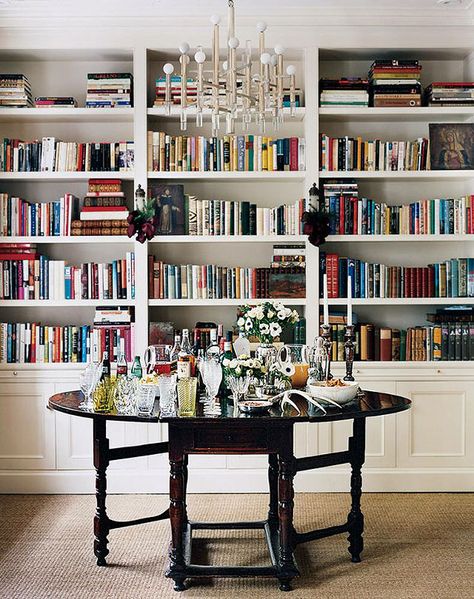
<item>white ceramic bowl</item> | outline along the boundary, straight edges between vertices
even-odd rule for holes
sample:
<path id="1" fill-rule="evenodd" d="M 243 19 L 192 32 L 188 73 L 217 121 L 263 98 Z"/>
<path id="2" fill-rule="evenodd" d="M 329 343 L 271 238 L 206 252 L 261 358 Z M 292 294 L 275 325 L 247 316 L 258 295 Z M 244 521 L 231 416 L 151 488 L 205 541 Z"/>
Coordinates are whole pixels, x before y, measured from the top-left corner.
<path id="1" fill-rule="evenodd" d="M 344 381 L 345 385 L 341 387 L 339 386 L 330 387 L 326 386 L 324 381 L 323 381 L 308 385 L 307 389 L 310 395 L 316 399 L 322 399 L 320 400 L 329 399 L 341 405 L 348 403 L 356 397 L 359 387 L 358 382 Z"/>

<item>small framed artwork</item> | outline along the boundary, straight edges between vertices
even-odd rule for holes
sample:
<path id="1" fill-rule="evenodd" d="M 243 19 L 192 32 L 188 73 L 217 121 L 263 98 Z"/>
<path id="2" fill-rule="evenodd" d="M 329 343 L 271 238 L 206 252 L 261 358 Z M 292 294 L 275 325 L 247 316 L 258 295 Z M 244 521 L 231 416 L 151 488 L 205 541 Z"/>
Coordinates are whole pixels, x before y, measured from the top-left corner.
<path id="1" fill-rule="evenodd" d="M 184 186 L 177 184 L 151 184 L 149 188 L 149 197 L 155 199 L 155 213 L 158 218 L 157 235 L 185 235 L 185 215 Z"/>
<path id="2" fill-rule="evenodd" d="M 430 144 L 430 158 L 432 170 L 465 170 L 474 169 L 474 124 L 467 123 L 461 124 L 456 123 L 436 124 L 429 124 Z"/>

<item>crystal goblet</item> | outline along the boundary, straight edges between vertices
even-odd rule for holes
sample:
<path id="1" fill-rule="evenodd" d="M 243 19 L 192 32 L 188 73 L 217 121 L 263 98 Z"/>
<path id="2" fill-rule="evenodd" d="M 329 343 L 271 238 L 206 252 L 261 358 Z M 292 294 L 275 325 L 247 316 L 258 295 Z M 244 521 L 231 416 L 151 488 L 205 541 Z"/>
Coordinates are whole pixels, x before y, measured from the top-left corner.
<path id="1" fill-rule="evenodd" d="M 79 404 L 79 408 L 86 411 L 93 411 L 93 405 L 92 394 L 100 378 L 101 370 L 100 365 L 92 362 L 90 362 L 80 374 L 80 388 L 84 396 L 84 400 Z"/>

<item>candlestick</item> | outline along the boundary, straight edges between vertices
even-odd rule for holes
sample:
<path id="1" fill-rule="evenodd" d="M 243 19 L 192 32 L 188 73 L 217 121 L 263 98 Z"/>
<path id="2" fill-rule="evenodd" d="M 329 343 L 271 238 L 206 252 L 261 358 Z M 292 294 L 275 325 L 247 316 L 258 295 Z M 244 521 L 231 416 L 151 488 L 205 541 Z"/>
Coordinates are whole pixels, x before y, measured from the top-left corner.
<path id="1" fill-rule="evenodd" d="M 328 291 L 327 276 L 326 272 L 323 276 L 323 324 L 325 325 L 329 325 L 328 300 Z"/>
<path id="2" fill-rule="evenodd" d="M 353 322 L 351 321 L 353 320 L 352 315 L 352 278 L 349 274 L 348 278 L 347 287 L 347 324 L 348 326 L 352 326 Z"/>
<path id="3" fill-rule="evenodd" d="M 331 326 L 328 324 L 323 324 L 321 327 L 322 331 L 321 335 L 324 340 L 324 347 L 326 351 L 327 357 L 326 365 L 325 380 L 329 380 L 333 378 L 330 370 L 331 364 L 332 338 L 331 340 Z"/>
<path id="4" fill-rule="evenodd" d="M 354 340 L 354 326 L 350 325 L 346 325 L 345 338 L 344 349 L 346 368 L 346 374 L 343 380 L 349 381 L 353 381 L 355 380 L 352 374 L 353 370 L 354 352 L 355 345 Z"/>

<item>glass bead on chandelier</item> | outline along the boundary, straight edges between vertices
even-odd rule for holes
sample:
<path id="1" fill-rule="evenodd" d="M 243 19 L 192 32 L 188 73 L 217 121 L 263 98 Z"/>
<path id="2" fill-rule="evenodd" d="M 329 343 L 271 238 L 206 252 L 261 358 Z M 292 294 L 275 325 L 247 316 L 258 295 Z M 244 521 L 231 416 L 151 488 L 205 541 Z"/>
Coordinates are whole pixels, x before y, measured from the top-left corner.
<path id="1" fill-rule="evenodd" d="M 227 60 L 220 62 L 219 29 L 220 17 L 214 14 L 210 20 L 213 27 L 211 64 L 208 70 L 204 67 L 207 57 L 200 45 L 194 55 L 196 66 L 195 72 L 190 70 L 189 43 L 183 42 L 179 47 L 180 79 L 181 83 L 180 104 L 180 120 L 181 130 L 186 130 L 188 109 L 194 106 L 196 113 L 196 127 L 203 127 L 203 110 L 211 110 L 212 132 L 213 136 L 217 136 L 221 123 L 221 116 L 225 115 L 226 134 L 235 134 L 235 122 L 240 119 L 243 130 L 247 130 L 253 118 L 264 134 L 267 119 L 271 119 L 274 128 L 278 129 L 283 122 L 284 81 L 288 80 L 289 84 L 290 116 L 294 118 L 296 105 L 296 66 L 288 65 L 284 73 L 284 48 L 280 45 L 275 45 L 274 54 L 265 51 L 265 33 L 267 26 L 265 22 L 259 22 L 256 27 L 258 34 L 258 63 L 252 63 L 252 48 L 251 41 L 247 40 L 243 49 L 239 52 L 240 41 L 235 35 L 234 0 L 228 0 L 227 49 Z M 173 104 L 171 89 L 174 67 L 172 63 L 166 63 L 163 68 L 165 75 L 165 109 L 169 115 Z M 188 82 L 196 83 L 196 98 L 188 98 Z"/>

